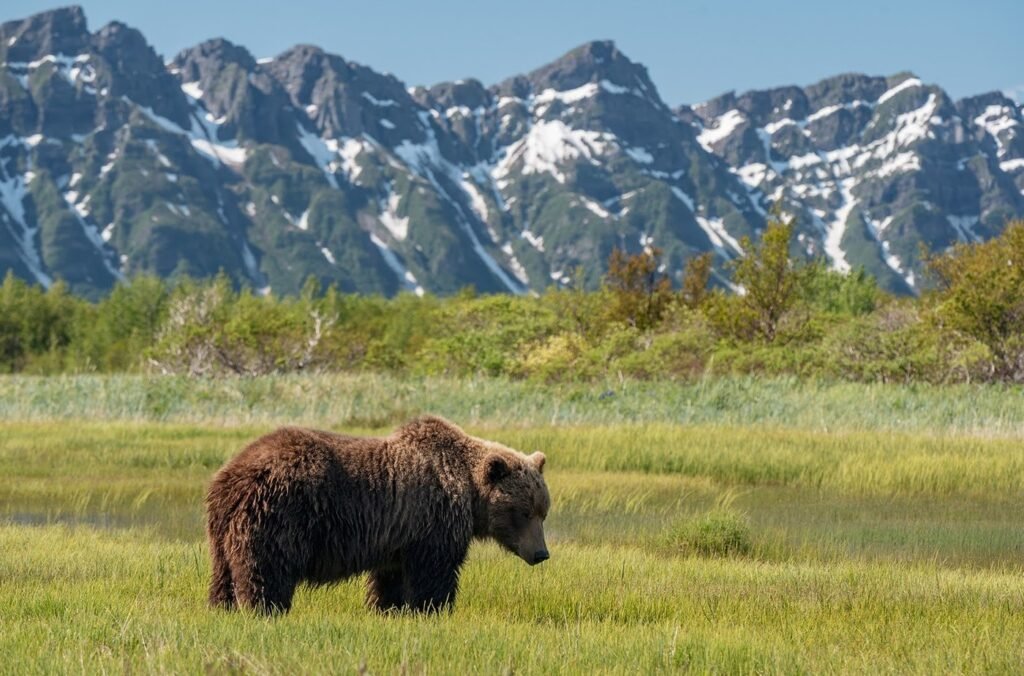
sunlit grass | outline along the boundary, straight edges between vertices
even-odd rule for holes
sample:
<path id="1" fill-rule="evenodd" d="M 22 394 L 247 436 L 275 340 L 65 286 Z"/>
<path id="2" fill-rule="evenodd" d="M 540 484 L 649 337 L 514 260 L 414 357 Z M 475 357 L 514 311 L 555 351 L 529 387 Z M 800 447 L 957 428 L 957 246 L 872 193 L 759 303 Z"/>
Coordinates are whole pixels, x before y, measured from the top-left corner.
<path id="1" fill-rule="evenodd" d="M 863 402 L 827 425 L 813 417 L 842 399 L 835 390 L 788 391 L 777 384 L 733 384 L 734 390 L 778 396 L 781 402 L 745 403 L 750 422 L 710 400 L 728 390 L 708 390 L 694 399 L 687 424 L 674 424 L 666 403 L 655 402 L 662 418 L 631 423 L 628 406 L 602 420 L 597 398 L 563 405 L 550 393 L 526 393 L 526 404 L 474 383 L 444 399 L 429 383 L 425 394 L 403 389 L 397 397 L 448 403 L 443 412 L 476 433 L 528 451 L 543 449 L 554 506 L 546 526 L 552 560 L 532 569 L 488 544 L 473 545 L 456 611 L 442 617 L 379 617 L 364 610 L 362 579 L 324 589 L 300 589 L 292 614 L 275 620 L 211 611 L 204 605 L 209 566 L 203 535 L 202 495 L 212 472 L 249 440 L 287 420 L 366 434 L 384 433 L 418 406 L 384 405 L 384 385 L 370 378 L 327 400 L 326 391 L 344 381 L 315 379 L 261 383 L 169 383 L 191 410 L 169 401 L 166 416 L 112 402 L 114 379 L 81 379 L 62 402 L 57 379 L 24 386 L 39 398 L 0 406 L 0 672 L 35 673 L 155 671 L 231 673 L 396 672 L 644 673 L 653 671 L 926 673 L 1024 671 L 1024 454 L 1015 402 L 998 409 L 996 431 L 980 429 L 948 391 L 902 392 L 914 406 L 884 410 L 886 394 L 862 389 Z M 248 412 L 223 392 L 250 386 L 261 392 Z M 800 402 L 819 408 L 787 422 L 776 413 Z M 125 402 L 157 380 L 126 380 Z M 470 412 L 468 390 L 499 397 Z M 953 415 L 932 426 L 945 413 L 913 409 L 927 400 Z M 654 402 L 657 391 L 621 395 Z M 312 382 L 308 401 L 299 401 L 297 389 Z M 833 403 L 809 403 L 815 391 Z M 727 545 L 742 531 L 743 547 Z"/>
<path id="2" fill-rule="evenodd" d="M 422 412 L 444 415 L 465 424 L 527 428 L 547 425 L 649 423 L 746 425 L 757 424 L 825 431 L 890 429 L 934 433 L 945 431 L 986 436 L 1024 436 L 1024 394 L 1019 386 L 985 385 L 931 386 L 816 382 L 782 378 L 722 377 L 687 383 L 617 380 L 592 384 L 547 386 L 501 379 L 404 378 L 373 374 L 327 374 L 213 379 L 132 375 L 35 377 L 0 376 L 0 419 L 17 420 L 63 419 L 167 421 L 223 424 L 298 423 L 378 428 L 390 426 Z"/>
<path id="3" fill-rule="evenodd" d="M 206 578 L 205 548 L 199 543 L 169 543 L 144 532 L 8 526 L 0 530 L 0 551 L 19 553 L 4 556 L 0 590 L 0 662 L 26 666 L 22 673 L 138 669 L 197 672 L 208 668 L 271 672 L 355 670 L 362 663 L 377 673 L 405 666 L 413 670 L 642 671 L 688 667 L 729 672 L 773 670 L 912 671 L 1016 671 L 1024 667 L 1024 599 L 1018 574 L 950 571 L 932 565 L 839 563 L 817 564 L 767 563 L 742 559 L 663 557 L 638 548 L 562 545 L 550 562 L 532 570 L 490 546 L 477 546 L 466 567 L 459 606 L 451 616 L 382 618 L 364 611 L 360 581 L 326 589 L 300 590 L 292 614 L 275 620 L 209 611 L 202 602 Z"/>

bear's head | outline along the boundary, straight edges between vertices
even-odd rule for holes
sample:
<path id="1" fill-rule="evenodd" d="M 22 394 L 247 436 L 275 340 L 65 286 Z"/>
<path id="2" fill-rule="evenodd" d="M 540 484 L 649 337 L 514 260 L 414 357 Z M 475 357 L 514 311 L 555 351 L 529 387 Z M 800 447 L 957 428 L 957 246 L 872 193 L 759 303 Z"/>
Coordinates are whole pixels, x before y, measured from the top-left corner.
<path id="1" fill-rule="evenodd" d="M 528 456 L 504 448 L 492 448 L 484 457 L 477 473 L 477 480 L 483 509 L 478 527 L 480 536 L 493 538 L 502 546 L 531 565 L 535 565 L 548 559 L 549 555 L 544 538 L 543 523 L 550 508 L 550 497 L 543 476 L 544 454 L 536 452 Z"/>

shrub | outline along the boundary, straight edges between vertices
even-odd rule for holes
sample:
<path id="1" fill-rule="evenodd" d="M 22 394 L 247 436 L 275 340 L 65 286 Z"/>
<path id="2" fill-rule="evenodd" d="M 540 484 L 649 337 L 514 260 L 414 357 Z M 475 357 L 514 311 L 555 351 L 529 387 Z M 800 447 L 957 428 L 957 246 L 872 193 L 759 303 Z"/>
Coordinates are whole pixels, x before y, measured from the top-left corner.
<path id="1" fill-rule="evenodd" d="M 741 241 L 744 255 L 729 264 L 733 269 L 733 280 L 738 287 L 738 295 L 727 294 L 719 290 L 710 296 L 706 305 L 706 313 L 711 324 L 721 336 L 742 341 L 760 340 L 771 343 L 780 337 L 780 328 L 799 298 L 802 281 L 802 271 L 790 257 L 790 246 L 793 230 L 793 221 L 784 221 L 777 212 L 769 220 L 760 242 L 756 246 L 747 236 Z"/>
<path id="2" fill-rule="evenodd" d="M 681 300 L 689 309 L 695 309 L 702 306 L 708 294 L 708 285 L 711 273 L 714 254 L 710 251 L 690 258 L 684 270 L 681 292 Z"/>
<path id="3" fill-rule="evenodd" d="M 609 371 L 633 378 L 657 380 L 662 379 L 695 380 L 705 373 L 706 365 L 714 345 L 714 339 L 703 322 L 694 321 L 669 332 L 655 334 L 635 349 L 617 356 L 610 361 Z"/>
<path id="4" fill-rule="evenodd" d="M 435 331 L 424 343 L 417 359 L 420 371 L 430 374 L 463 375 L 507 375 L 515 370 L 518 356 L 523 347 L 553 333 L 558 325 L 558 317 L 549 309 L 532 298 L 503 295 L 475 298 L 454 299 L 445 303 L 431 320 Z"/>
<path id="5" fill-rule="evenodd" d="M 813 309 L 835 315 L 860 316 L 873 312 L 878 305 L 881 294 L 875 278 L 867 273 L 862 267 L 845 274 L 832 269 L 823 261 L 817 261 L 806 267 L 800 290 L 802 298 Z"/>
<path id="6" fill-rule="evenodd" d="M 704 514 L 676 525 L 669 533 L 669 544 L 675 550 L 682 553 L 716 557 L 748 556 L 753 550 L 752 533 L 748 518 L 731 508 L 719 506 Z"/>
<path id="7" fill-rule="evenodd" d="M 180 284 L 169 301 L 167 317 L 148 355 L 150 366 L 161 373 L 200 376 L 228 374 L 251 376 L 307 370 L 321 363 L 319 350 L 324 334 L 335 320 L 321 314 L 308 297 L 269 303 L 248 291 L 234 292 L 227 277 L 221 276 L 211 285 Z"/>
<path id="8" fill-rule="evenodd" d="M 990 352 L 989 375 L 993 379 L 1018 382 L 1024 381 L 1024 219 L 1010 222 L 1001 235 L 984 243 L 955 245 L 948 253 L 928 258 L 926 262 L 938 285 L 933 298 L 937 303 L 935 316 L 943 329 L 969 337 L 983 344 Z"/>
<path id="9" fill-rule="evenodd" d="M 608 271 L 605 277 L 605 286 L 610 292 L 612 301 L 607 311 L 611 321 L 622 321 L 642 331 L 651 329 L 659 323 L 673 296 L 671 281 L 663 272 L 659 262 L 661 255 L 661 249 L 650 247 L 639 253 L 631 256 L 617 248 L 613 250 L 608 262 Z"/>
<path id="10" fill-rule="evenodd" d="M 583 379 L 591 375 L 583 363 L 588 346 L 580 336 L 574 333 L 561 333 L 548 337 L 536 345 L 525 347 L 514 370 L 515 375 L 538 381 L 551 383 L 569 380 Z"/>
<path id="11" fill-rule="evenodd" d="M 749 238 L 743 238 L 742 249 L 747 253 L 734 262 L 734 282 L 742 288 L 737 310 L 737 320 L 749 323 L 748 331 L 768 342 L 775 340 L 780 323 L 786 313 L 797 300 L 800 283 L 800 274 L 789 253 L 793 230 L 793 221 L 783 221 L 777 212 L 768 222 L 760 243 L 756 247 Z"/>

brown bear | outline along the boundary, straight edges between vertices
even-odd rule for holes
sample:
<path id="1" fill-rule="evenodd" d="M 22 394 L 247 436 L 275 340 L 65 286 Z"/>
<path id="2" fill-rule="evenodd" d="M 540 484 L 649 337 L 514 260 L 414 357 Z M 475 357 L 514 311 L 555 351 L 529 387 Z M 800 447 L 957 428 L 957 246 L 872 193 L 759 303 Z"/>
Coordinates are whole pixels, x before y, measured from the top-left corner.
<path id="1" fill-rule="evenodd" d="M 454 603 L 460 570 L 472 538 L 491 538 L 533 566 L 549 558 L 542 527 L 551 503 L 542 473 L 546 456 L 538 452 L 528 456 L 494 442 L 472 437 L 448 421 L 431 416 L 415 419 L 384 438 L 355 437 L 307 429 L 283 428 L 254 441 L 220 469 L 213 479 L 207 495 L 207 527 L 213 570 L 208 599 L 213 606 L 231 608 L 238 605 L 266 613 L 287 612 L 298 583 L 327 584 L 369 571 L 367 604 L 382 611 L 405 608 L 420 611 L 447 609 Z"/>

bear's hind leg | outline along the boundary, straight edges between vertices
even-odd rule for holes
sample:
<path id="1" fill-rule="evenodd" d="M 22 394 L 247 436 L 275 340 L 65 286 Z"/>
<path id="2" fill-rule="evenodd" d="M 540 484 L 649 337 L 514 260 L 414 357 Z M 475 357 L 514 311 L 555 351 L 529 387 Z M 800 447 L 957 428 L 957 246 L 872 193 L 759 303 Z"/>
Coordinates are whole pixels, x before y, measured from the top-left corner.
<path id="1" fill-rule="evenodd" d="M 297 580 L 285 570 L 267 570 L 268 566 L 260 565 L 253 561 L 247 560 L 232 564 L 231 571 L 236 599 L 239 606 L 250 608 L 262 614 L 270 615 L 289 612 Z"/>
<path id="2" fill-rule="evenodd" d="M 209 604 L 213 607 L 232 609 L 235 605 L 235 598 L 230 568 L 223 551 L 222 545 L 211 538 L 210 547 L 212 566 L 212 574 L 209 589 Z"/>
<path id="3" fill-rule="evenodd" d="M 386 612 L 399 609 L 403 606 L 405 599 L 404 588 L 405 584 L 404 575 L 401 567 L 386 567 L 371 571 L 368 579 L 367 590 L 367 605 L 381 612 Z"/>

